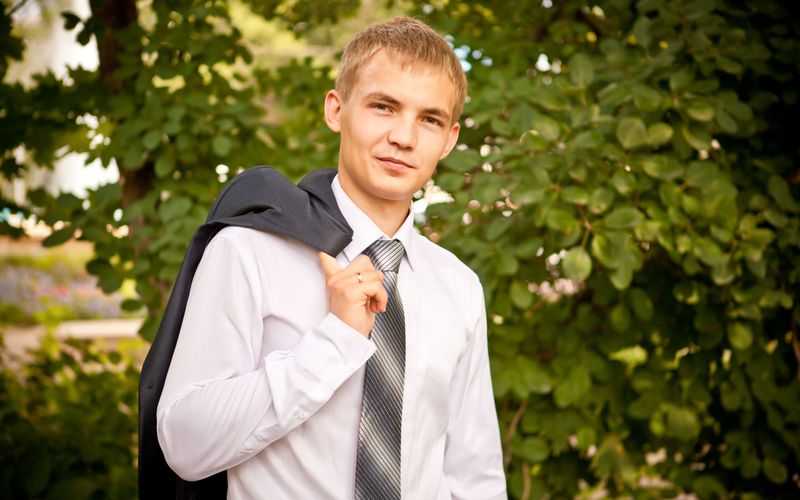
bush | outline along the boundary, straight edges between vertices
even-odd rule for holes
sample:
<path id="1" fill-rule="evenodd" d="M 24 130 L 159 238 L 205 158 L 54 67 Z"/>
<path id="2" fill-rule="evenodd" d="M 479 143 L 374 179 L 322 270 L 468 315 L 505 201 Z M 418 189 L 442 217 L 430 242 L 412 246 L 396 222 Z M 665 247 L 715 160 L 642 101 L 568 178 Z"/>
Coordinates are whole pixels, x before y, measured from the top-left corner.
<path id="1" fill-rule="evenodd" d="M 125 499 L 136 498 L 137 397 L 138 370 L 131 356 L 119 351 L 106 351 L 87 341 L 68 341 L 63 345 L 47 337 L 42 346 L 31 354 L 31 359 L 20 366 L 1 347 L 0 384 L 0 465 L 0 498 L 37 498 L 77 500 L 106 498 Z"/>

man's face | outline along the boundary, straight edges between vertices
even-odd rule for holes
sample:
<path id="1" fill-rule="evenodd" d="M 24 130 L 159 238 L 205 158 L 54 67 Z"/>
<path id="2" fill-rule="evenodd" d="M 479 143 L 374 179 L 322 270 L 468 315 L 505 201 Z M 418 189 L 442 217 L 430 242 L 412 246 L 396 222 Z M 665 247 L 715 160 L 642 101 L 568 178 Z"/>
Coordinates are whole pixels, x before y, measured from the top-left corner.
<path id="1" fill-rule="evenodd" d="M 380 209 L 401 205 L 407 207 L 414 193 L 430 179 L 438 162 L 451 151 L 458 137 L 459 125 L 451 122 L 456 88 L 443 71 L 423 66 L 403 68 L 382 50 L 373 56 L 366 65 L 359 70 L 357 81 L 346 103 L 334 89 L 327 94 L 325 103 L 326 121 L 331 129 L 340 133 L 339 174 L 343 188 L 359 206 Z"/>

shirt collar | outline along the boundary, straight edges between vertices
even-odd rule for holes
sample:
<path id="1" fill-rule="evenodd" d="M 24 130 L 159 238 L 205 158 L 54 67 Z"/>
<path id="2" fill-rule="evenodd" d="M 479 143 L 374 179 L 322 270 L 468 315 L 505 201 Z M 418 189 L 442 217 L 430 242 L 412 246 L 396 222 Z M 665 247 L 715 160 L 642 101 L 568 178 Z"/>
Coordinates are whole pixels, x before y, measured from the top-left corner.
<path id="1" fill-rule="evenodd" d="M 415 258 L 413 216 L 413 207 L 409 204 L 409 212 L 404 222 L 393 236 L 386 235 L 351 199 L 342 188 L 337 174 L 330 184 L 338 206 L 347 223 L 353 230 L 353 238 L 343 251 L 350 262 L 357 257 L 370 245 L 378 239 L 397 239 L 403 244 L 405 251 L 405 258 L 413 270 Z"/>

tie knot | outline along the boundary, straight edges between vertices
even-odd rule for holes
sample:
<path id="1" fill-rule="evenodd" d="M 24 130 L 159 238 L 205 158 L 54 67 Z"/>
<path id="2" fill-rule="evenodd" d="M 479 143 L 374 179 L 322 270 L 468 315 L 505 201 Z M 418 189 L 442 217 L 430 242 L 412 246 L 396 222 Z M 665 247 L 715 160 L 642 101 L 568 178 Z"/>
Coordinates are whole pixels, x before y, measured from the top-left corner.
<path id="1" fill-rule="evenodd" d="M 402 258 L 405 252 L 403 245 L 399 240 L 375 240 L 363 253 L 369 257 L 377 270 L 384 272 L 386 271 L 397 272 Z"/>

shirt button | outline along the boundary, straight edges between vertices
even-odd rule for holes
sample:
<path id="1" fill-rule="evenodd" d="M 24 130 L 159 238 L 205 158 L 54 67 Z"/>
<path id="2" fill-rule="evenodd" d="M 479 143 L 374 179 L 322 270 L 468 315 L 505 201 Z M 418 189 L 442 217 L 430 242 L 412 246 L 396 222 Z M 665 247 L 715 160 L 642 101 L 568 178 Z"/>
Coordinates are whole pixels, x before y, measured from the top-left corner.
<path id="1" fill-rule="evenodd" d="M 308 415 L 306 411 L 302 410 L 297 410 L 295 413 L 295 414 L 298 419 L 303 419 L 307 418 Z"/>

